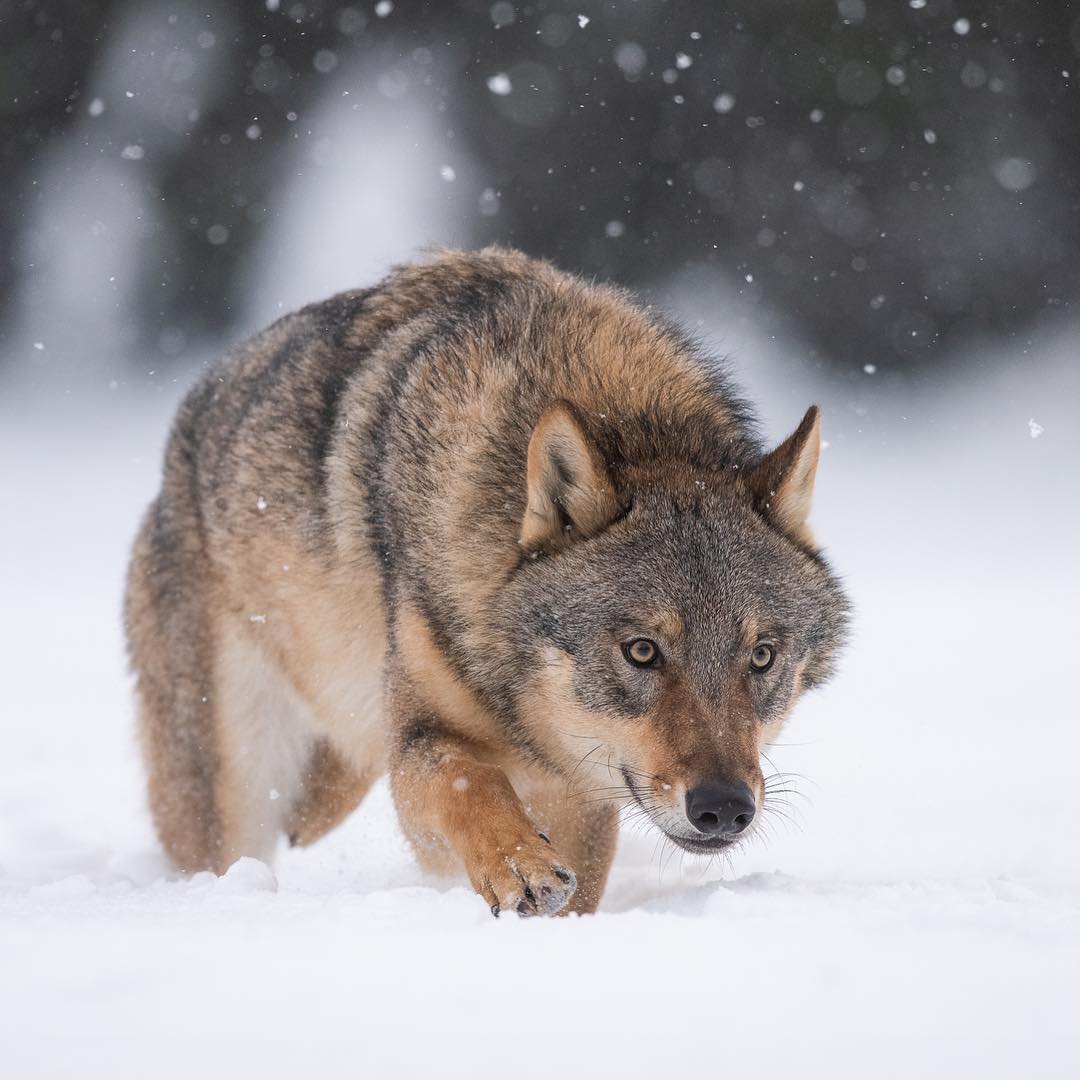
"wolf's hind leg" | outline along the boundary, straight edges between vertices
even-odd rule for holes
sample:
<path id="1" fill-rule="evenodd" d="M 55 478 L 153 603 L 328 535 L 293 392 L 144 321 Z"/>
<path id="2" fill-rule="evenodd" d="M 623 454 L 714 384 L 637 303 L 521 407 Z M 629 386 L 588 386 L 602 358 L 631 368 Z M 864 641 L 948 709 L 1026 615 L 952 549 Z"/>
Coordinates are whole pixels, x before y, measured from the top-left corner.
<path id="1" fill-rule="evenodd" d="M 315 742 L 303 776 L 303 785 L 286 824 L 286 832 L 291 845 L 305 846 L 313 843 L 335 827 L 357 807 L 367 793 L 379 773 L 374 769 L 366 773 L 358 772 L 326 738 L 320 738 Z"/>
<path id="2" fill-rule="evenodd" d="M 311 757 L 314 740 L 309 709 L 264 646 L 256 639 L 258 631 L 226 625 L 217 636 L 219 662 L 216 674 L 216 700 L 221 711 L 217 742 L 219 759 L 215 788 L 221 831 L 220 853 L 214 868 L 220 874 L 240 856 L 249 856 L 270 862 L 302 789 L 305 769 Z"/>

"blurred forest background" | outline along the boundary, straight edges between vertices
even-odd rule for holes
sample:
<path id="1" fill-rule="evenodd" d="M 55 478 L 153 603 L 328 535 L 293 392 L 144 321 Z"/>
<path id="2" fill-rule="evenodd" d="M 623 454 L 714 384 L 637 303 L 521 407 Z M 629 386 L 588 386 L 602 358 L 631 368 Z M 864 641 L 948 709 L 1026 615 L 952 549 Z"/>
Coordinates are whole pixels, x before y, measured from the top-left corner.
<path id="1" fill-rule="evenodd" d="M 763 331 L 780 330 L 802 342 L 802 364 L 851 379 L 933 371 L 987 347 L 1018 356 L 1042 322 L 1067 307 L 1080 282 L 1080 10 L 1067 3 L 930 0 L 728 3 L 465 0 L 454 3 L 306 0 L 0 0 L 0 361 L 76 370 L 180 369 L 296 304 L 369 279 L 428 244 L 512 244 L 573 269 L 653 293 L 689 268 L 714 271 Z"/>

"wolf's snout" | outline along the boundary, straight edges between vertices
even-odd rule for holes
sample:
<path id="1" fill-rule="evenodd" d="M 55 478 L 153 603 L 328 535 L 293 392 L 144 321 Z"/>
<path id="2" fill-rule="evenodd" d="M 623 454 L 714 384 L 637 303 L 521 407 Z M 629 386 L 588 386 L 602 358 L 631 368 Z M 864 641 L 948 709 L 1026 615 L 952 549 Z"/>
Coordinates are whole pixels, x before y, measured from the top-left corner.
<path id="1" fill-rule="evenodd" d="M 723 780 L 710 780 L 698 785 L 686 794 L 686 814 L 691 823 L 699 832 L 714 836 L 734 836 L 744 831 L 751 823 L 756 813 L 756 800 L 749 786 L 743 782 L 734 783 Z"/>

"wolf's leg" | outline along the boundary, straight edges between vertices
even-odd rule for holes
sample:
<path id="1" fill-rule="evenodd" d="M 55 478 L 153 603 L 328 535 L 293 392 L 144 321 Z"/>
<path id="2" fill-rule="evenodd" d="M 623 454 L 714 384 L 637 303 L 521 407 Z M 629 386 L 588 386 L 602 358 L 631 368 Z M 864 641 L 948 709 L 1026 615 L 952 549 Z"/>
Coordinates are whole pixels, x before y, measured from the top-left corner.
<path id="1" fill-rule="evenodd" d="M 218 665 L 215 674 L 215 691 L 220 710 L 217 744 L 219 760 L 215 788 L 221 831 L 220 854 L 213 867 L 220 874 L 236 859 L 245 855 L 269 861 L 302 793 L 305 770 L 312 756 L 314 740 L 310 711 L 263 645 L 245 628 L 225 626 L 217 635 Z"/>
<path id="2" fill-rule="evenodd" d="M 219 761 L 216 746 L 216 702 L 212 680 L 214 660 L 206 600 L 205 566 L 195 512 L 182 489 L 167 505 L 164 495 L 150 507 L 134 545 L 126 592 L 125 621 L 136 684 L 138 727 L 147 774 L 150 809 L 162 845 L 178 869 L 189 872 L 218 867 L 222 843 L 222 824 L 215 792 Z"/>
<path id="3" fill-rule="evenodd" d="M 315 743 L 303 775 L 303 785 L 286 824 L 286 832 L 292 845 L 306 846 L 316 841 L 337 825 L 358 806 L 380 773 L 375 767 L 368 773 L 359 773 L 327 739 L 321 737 Z"/>
<path id="4" fill-rule="evenodd" d="M 618 832 L 618 809 L 608 803 L 585 805 L 570 798 L 534 810 L 534 815 L 552 841 L 577 870 L 577 889 L 562 914 L 573 912 L 582 914 L 595 912 L 602 896 L 616 848 Z"/>
<path id="5" fill-rule="evenodd" d="M 473 886 L 497 916 L 501 910 L 515 910 L 521 914 L 554 914 L 567 905 L 576 887 L 576 875 L 555 847 L 542 836 L 529 818 L 502 768 L 479 760 L 476 746 L 442 727 L 437 718 L 422 710 L 404 707 L 401 693 L 392 692 L 390 709 L 395 736 L 390 765 L 392 791 L 401 823 L 422 860 L 430 865 L 448 849 L 459 858 Z"/>

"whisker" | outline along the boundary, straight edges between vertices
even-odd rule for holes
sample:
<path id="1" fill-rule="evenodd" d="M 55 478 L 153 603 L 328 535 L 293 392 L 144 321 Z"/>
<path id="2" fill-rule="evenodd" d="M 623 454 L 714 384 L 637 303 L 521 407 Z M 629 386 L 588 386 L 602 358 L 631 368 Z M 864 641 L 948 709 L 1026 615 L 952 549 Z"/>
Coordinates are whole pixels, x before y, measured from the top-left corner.
<path id="1" fill-rule="evenodd" d="M 572 785 L 575 777 L 578 771 L 581 767 L 597 750 L 601 748 L 602 743 L 597 742 L 595 746 L 584 755 L 578 762 L 573 769 L 567 782 L 568 790 Z"/>
<path id="2" fill-rule="evenodd" d="M 670 843 L 671 849 L 661 867 L 660 877 L 662 882 L 663 874 L 676 851 L 679 850 L 674 843 L 669 841 Z"/>

